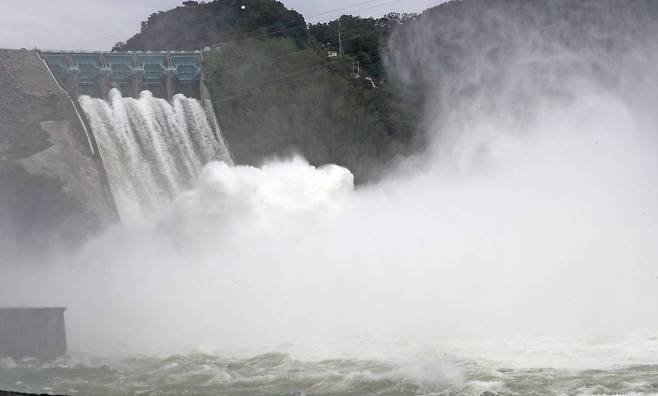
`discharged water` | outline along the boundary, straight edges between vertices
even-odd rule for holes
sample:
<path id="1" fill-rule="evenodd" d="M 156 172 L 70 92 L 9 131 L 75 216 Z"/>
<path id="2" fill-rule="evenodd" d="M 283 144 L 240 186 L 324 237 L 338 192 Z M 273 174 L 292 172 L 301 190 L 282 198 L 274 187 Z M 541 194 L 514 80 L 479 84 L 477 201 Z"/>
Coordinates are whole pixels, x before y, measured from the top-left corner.
<path id="1" fill-rule="evenodd" d="M 92 127 L 122 221 L 137 221 L 157 215 L 182 191 L 192 186 L 203 166 L 211 160 L 231 161 L 230 156 L 210 108 L 205 108 L 200 101 L 180 95 L 175 95 L 172 101 L 153 97 L 149 91 L 143 91 L 139 99 L 123 97 L 118 90 L 113 89 L 108 100 L 81 96 L 79 101 Z"/>

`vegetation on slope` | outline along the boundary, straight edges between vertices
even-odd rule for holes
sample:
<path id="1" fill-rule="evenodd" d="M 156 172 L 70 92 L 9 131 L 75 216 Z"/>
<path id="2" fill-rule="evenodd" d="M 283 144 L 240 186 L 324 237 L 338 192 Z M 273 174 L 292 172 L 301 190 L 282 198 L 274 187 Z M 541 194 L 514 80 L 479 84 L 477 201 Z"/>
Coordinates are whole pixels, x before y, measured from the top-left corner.
<path id="1" fill-rule="evenodd" d="M 185 2 L 187 5 L 177 7 L 168 11 L 159 11 L 150 15 L 148 19 L 141 24 L 141 31 L 126 41 L 117 43 L 113 50 L 183 50 L 198 49 L 230 41 L 248 38 L 275 38 L 287 37 L 293 39 L 299 47 L 306 46 L 309 38 L 303 16 L 297 12 L 286 9 L 281 2 L 270 0 L 219 0 L 206 3 Z"/>
<path id="2" fill-rule="evenodd" d="M 339 27 L 342 34 L 342 47 L 343 53 L 358 58 L 360 66 L 378 79 L 385 79 L 385 71 L 382 56 L 382 52 L 385 48 L 393 30 L 397 27 L 413 21 L 417 16 L 416 14 L 405 14 L 391 13 L 379 18 L 366 18 L 344 15 L 337 19 L 329 22 L 309 25 L 309 32 L 316 44 L 335 51 L 339 51 Z"/>

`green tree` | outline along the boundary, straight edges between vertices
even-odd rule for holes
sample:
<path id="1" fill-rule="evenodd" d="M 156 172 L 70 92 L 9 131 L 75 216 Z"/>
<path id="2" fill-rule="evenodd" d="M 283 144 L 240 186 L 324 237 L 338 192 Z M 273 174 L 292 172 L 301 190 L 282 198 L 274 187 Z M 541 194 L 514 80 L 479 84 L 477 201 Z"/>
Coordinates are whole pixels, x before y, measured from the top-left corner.
<path id="1" fill-rule="evenodd" d="M 301 14 L 285 8 L 282 3 L 272 0 L 216 0 L 208 3 L 188 4 L 165 12 L 159 11 L 150 15 L 146 21 L 142 22 L 140 32 L 130 38 L 126 42 L 115 45 L 115 50 L 181 50 L 198 49 L 223 43 L 228 41 L 274 37 L 291 37 L 299 47 L 307 47 L 309 38 L 304 19 Z"/>

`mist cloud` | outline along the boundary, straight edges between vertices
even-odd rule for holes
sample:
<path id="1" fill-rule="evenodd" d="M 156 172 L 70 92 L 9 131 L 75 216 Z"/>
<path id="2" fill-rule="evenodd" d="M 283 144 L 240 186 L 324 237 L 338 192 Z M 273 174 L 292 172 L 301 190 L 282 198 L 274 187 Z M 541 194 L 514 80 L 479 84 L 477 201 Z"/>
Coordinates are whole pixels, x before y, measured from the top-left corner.
<path id="1" fill-rule="evenodd" d="M 642 1 L 627 9 L 612 1 L 583 3 L 587 14 L 569 0 L 549 11 L 534 3 L 519 10 L 517 2 L 478 3 L 473 9 L 455 7 L 455 15 L 434 13 L 392 38 L 389 71 L 425 99 L 428 151 L 404 164 L 381 183 L 353 190 L 349 172 L 337 167 L 315 169 L 300 160 L 272 163 L 260 169 L 209 164 L 194 190 L 182 196 L 160 222 L 147 226 L 117 227 L 86 246 L 78 255 L 59 258 L 27 274 L 20 267 L 7 271 L 10 288 L 0 290 L 0 299 L 18 304 L 52 303 L 68 306 L 74 346 L 82 350 L 169 353 L 189 348 L 230 349 L 288 342 L 316 341 L 382 337 L 421 342 L 466 337 L 537 335 L 594 335 L 655 331 L 658 326 L 658 251 L 654 240 L 658 232 L 658 160 L 656 153 L 656 68 L 651 66 L 658 53 Z M 31 293 L 20 292 L 29 281 Z"/>

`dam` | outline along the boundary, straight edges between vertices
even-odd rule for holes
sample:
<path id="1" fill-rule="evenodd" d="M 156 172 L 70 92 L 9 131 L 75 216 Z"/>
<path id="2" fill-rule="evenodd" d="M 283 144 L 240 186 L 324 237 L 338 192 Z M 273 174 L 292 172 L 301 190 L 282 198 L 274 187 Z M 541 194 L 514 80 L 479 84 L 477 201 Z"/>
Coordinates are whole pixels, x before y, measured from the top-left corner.
<path id="1" fill-rule="evenodd" d="M 204 165 L 213 160 L 232 162 L 215 116 L 213 106 L 203 80 L 203 55 L 201 51 L 137 51 L 115 52 L 39 51 L 40 55 L 61 87 L 68 92 L 92 135 L 91 143 L 101 159 L 119 218 L 126 223 L 156 218 L 183 190 L 191 188 Z"/>
<path id="2" fill-rule="evenodd" d="M 72 248 L 112 223 L 138 218 L 149 218 L 149 214 L 165 207 L 183 190 L 191 188 L 204 165 L 213 160 L 233 162 L 214 113 L 213 105 L 203 79 L 203 51 L 113 52 L 46 51 L 32 50 L 0 50 L 0 86 L 5 94 L 0 101 L 0 235 L 0 260 L 23 261 L 27 254 L 47 255 L 50 248 L 60 250 L 63 244 Z"/>
<path id="3" fill-rule="evenodd" d="M 125 95 L 137 98 L 142 90 L 149 90 L 156 96 L 171 100 L 175 94 L 180 93 L 188 97 L 200 98 L 203 59 L 201 51 L 169 51 L 89 52 L 63 51 L 41 51 L 40 53 L 54 75 L 72 96 L 88 95 L 93 97 L 108 98 L 110 89 L 117 88 Z"/>

